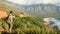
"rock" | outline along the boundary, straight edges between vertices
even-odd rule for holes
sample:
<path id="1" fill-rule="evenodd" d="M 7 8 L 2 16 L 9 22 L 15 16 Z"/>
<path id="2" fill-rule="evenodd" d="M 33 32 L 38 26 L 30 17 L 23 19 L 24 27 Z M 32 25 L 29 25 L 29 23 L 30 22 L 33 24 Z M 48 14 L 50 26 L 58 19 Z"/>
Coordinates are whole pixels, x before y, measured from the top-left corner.
<path id="1" fill-rule="evenodd" d="M 0 11 L 0 18 L 2 18 L 7 17 L 7 13 L 5 11 L 1 10 Z"/>
<path id="2" fill-rule="evenodd" d="M 44 18 L 43 21 L 45 22 L 44 25 L 49 25 L 51 21 L 50 22 L 49 18 Z"/>
<path id="3" fill-rule="evenodd" d="M 43 19 L 45 23 L 46 21 L 47 23 L 50 22 L 49 18 L 45 18 Z"/>

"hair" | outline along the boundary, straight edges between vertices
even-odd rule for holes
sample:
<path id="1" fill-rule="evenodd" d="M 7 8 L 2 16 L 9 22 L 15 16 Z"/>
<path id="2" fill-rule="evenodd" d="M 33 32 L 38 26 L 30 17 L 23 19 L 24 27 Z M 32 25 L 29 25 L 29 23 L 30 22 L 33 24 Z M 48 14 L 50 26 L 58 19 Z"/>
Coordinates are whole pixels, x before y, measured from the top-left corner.
<path id="1" fill-rule="evenodd" d="M 13 11 L 10 11 L 10 13 L 13 13 Z"/>

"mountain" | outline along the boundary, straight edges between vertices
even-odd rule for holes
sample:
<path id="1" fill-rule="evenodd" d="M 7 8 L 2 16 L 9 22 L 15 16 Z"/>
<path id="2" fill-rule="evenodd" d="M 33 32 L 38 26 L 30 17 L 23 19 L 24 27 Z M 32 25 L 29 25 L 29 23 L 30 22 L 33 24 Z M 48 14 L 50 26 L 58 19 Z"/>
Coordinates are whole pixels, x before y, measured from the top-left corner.
<path id="1" fill-rule="evenodd" d="M 57 4 L 56 5 L 56 6 L 60 6 L 60 3 L 59 3 Z"/>
<path id="2" fill-rule="evenodd" d="M 29 14 L 39 17 L 41 16 L 44 17 L 60 17 L 60 7 L 56 6 L 52 4 L 35 4 L 37 5 L 32 5 L 21 7 L 23 8 L 19 10 L 23 10 L 23 11 L 28 13 Z"/>
<path id="3" fill-rule="evenodd" d="M 60 6 L 56 6 L 55 4 L 39 4 L 27 5 L 21 5 L 17 4 L 7 1 L 5 1 L 6 4 L 14 8 L 14 9 L 18 9 L 16 10 L 21 11 L 29 14 L 37 17 L 60 17 Z"/>
<path id="4" fill-rule="evenodd" d="M 17 9 L 25 12 L 31 15 L 37 16 L 38 17 L 42 16 L 43 17 L 60 17 L 60 7 L 52 4 L 48 4 L 44 5 L 46 4 L 42 4 L 30 5 L 26 6 L 25 4 L 25 6 L 14 4 L 17 6 L 12 6 Z"/>

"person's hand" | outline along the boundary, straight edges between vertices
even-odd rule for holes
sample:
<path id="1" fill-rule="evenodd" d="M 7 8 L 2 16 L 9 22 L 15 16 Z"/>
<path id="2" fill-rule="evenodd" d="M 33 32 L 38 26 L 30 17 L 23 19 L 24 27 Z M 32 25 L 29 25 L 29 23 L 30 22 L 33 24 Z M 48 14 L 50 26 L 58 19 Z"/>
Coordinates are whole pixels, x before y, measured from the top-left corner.
<path id="1" fill-rule="evenodd" d="M 12 17 L 15 18 L 15 16 Z"/>

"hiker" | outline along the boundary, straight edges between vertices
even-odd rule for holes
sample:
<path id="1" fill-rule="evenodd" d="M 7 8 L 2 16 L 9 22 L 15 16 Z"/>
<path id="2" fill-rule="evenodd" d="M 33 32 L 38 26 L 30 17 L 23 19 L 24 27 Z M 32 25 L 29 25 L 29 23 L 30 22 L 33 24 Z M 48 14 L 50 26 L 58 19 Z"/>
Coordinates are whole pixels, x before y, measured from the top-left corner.
<path id="1" fill-rule="evenodd" d="M 10 33 L 12 31 L 13 23 L 13 18 L 14 14 L 13 16 L 13 11 L 10 11 L 10 13 L 6 19 L 6 23 L 7 23 L 9 28 L 8 29 Z"/>

